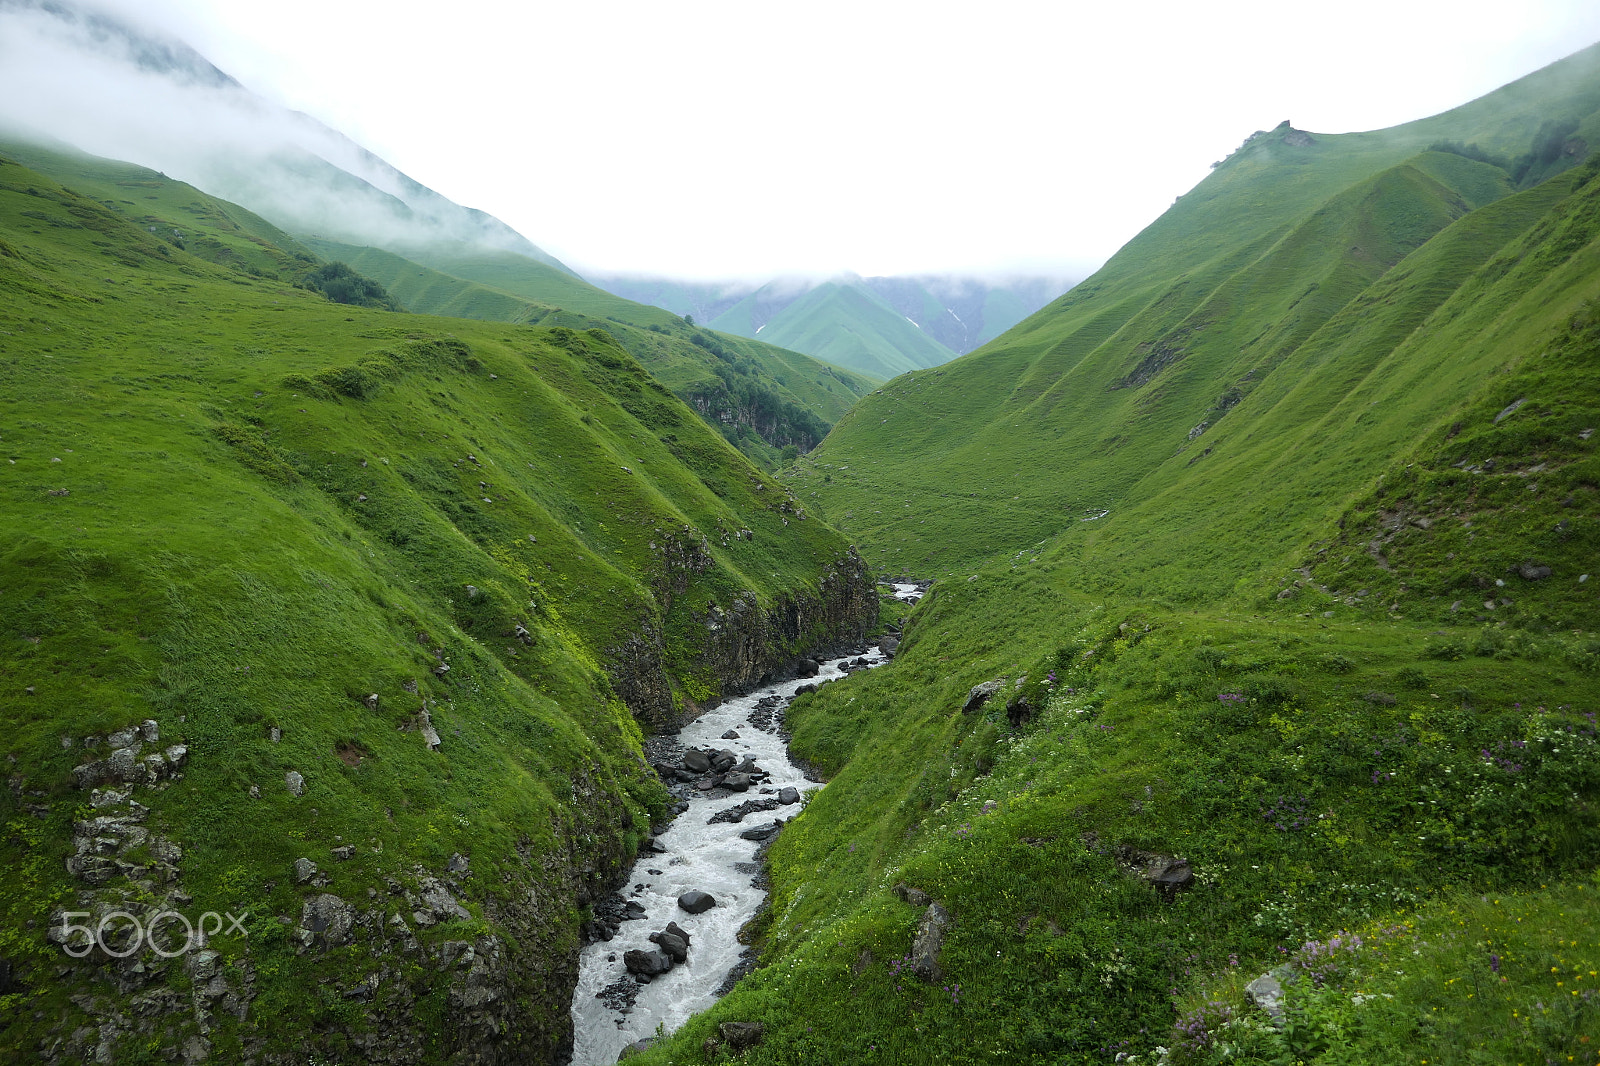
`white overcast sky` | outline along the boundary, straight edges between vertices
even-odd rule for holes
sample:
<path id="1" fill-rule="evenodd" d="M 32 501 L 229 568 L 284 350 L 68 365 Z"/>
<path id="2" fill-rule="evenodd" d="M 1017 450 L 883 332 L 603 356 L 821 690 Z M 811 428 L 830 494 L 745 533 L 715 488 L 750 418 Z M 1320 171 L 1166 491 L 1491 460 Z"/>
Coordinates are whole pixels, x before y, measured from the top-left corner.
<path id="1" fill-rule="evenodd" d="M 1255 130 L 1289 119 L 1301 128 L 1328 133 L 1380 128 L 1446 110 L 1600 39 L 1600 4 L 1592 0 L 1345 0 L 1341 3 L 1167 2 L 1121 3 L 899 0 L 812 0 L 808 3 L 429 0 L 109 0 L 114 9 L 177 33 L 256 92 L 321 118 L 453 200 L 492 212 L 579 270 L 720 278 L 787 274 L 1041 271 L 1078 274 L 1104 260 Z"/>

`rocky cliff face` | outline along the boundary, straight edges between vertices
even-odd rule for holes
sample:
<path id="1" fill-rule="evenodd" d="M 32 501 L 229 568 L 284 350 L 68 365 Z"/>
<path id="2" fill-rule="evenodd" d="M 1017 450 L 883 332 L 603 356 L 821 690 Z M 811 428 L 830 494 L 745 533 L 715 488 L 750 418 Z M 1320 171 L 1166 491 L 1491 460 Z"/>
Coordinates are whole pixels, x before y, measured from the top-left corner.
<path id="1" fill-rule="evenodd" d="M 688 667 L 698 677 L 710 677 L 715 687 L 708 695 L 715 698 L 741 693 L 793 673 L 801 658 L 860 641 L 876 624 L 879 610 L 876 586 L 865 563 L 853 548 L 822 569 L 817 592 L 785 595 L 765 607 L 749 590 L 735 595 L 725 607 L 719 604 L 692 618 L 691 638 L 695 646 Z M 641 722 L 652 731 L 673 731 L 699 711 L 697 700 L 675 701 L 662 627 L 647 619 L 623 641 L 608 650 L 608 670 L 617 691 Z M 687 588 L 692 576 L 713 565 L 703 537 L 686 530 L 661 549 L 665 563 L 655 591 L 659 602 L 667 606 Z"/>

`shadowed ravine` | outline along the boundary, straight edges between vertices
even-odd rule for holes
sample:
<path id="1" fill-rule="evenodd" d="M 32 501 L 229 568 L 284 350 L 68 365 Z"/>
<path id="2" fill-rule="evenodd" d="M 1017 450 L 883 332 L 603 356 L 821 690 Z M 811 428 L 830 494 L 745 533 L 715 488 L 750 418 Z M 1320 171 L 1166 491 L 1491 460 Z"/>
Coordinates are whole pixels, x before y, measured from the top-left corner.
<path id="1" fill-rule="evenodd" d="M 738 930 L 754 916 L 766 897 L 757 854 L 767 841 L 744 839 L 741 834 L 793 818 L 803 809 L 800 801 L 749 814 L 737 822 L 707 823 L 713 815 L 753 800 L 777 800 L 784 789 L 793 787 L 801 796 L 820 787 L 789 759 L 781 714 L 798 687 L 847 677 L 846 665 L 863 659 L 871 667 L 888 661 L 876 645 L 862 655 L 848 655 L 822 663 L 815 678 L 789 680 L 729 700 L 686 725 L 669 744 L 652 743 L 652 750 L 674 752 L 669 761 L 680 764 L 687 749 L 729 750 L 741 761 L 748 757 L 769 776 L 742 794 L 721 787 L 702 793 L 691 785 L 675 788 L 689 805 L 654 842 L 660 851 L 641 851 L 621 894 L 644 909 L 645 917 L 625 920 L 611 941 L 596 941 L 583 948 L 573 1002 L 574 1039 L 573 1066 L 609 1066 L 629 1044 L 653 1036 L 661 1025 L 670 1034 L 692 1015 L 713 1005 L 747 950 L 738 940 Z M 637 984 L 624 967 L 624 955 L 630 950 L 654 951 L 649 936 L 664 929 L 672 921 L 691 936 L 686 959 L 667 972 Z M 699 914 L 690 914 L 678 905 L 678 896 L 695 889 L 712 895 L 717 905 Z M 897 597 L 913 601 L 921 595 L 916 585 L 895 585 Z"/>

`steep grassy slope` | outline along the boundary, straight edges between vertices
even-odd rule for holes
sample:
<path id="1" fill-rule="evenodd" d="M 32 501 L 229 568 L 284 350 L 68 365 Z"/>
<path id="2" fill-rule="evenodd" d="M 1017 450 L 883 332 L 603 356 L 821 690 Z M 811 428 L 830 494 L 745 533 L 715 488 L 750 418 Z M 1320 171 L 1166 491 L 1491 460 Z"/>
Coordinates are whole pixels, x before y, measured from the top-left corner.
<path id="1" fill-rule="evenodd" d="M 773 912 L 763 932 L 767 966 L 643 1062 L 681 1061 L 727 1020 L 765 1023 L 749 1062 L 1005 1062 L 1332 1063 L 1592 1061 L 1600 1027 L 1592 951 L 1600 797 L 1600 440 L 1600 155 L 1531 186 L 1510 168 L 1428 146 L 1446 138 L 1516 155 L 1553 114 L 1592 124 L 1600 83 L 1594 50 L 1451 114 L 1382 133 L 1332 139 L 1283 128 L 1258 136 L 1095 276 L 1000 340 L 946 366 L 900 377 L 864 401 L 802 465 L 800 490 L 856 531 L 879 572 L 941 578 L 907 620 L 895 662 L 797 700 L 788 713 L 795 748 L 832 778 L 773 847 Z M 1247 998 L 1244 985 L 1275 969 L 1286 993 L 1282 1025 Z M 949 916 L 941 948 L 927 946 L 931 901 Z"/>
<path id="2" fill-rule="evenodd" d="M 767 290 L 758 290 L 719 316 L 712 324 L 721 330 L 749 337 L 757 336 L 771 343 L 798 350 L 879 379 L 946 362 L 955 354 L 921 331 L 918 326 L 870 290 L 859 278 L 846 281 L 831 281 L 816 285 L 769 317 L 759 313 Z"/>
<path id="3" fill-rule="evenodd" d="M 581 329 L 604 328 L 756 463 L 770 470 L 778 465 L 785 445 L 808 451 L 874 381 L 792 351 L 690 327 L 672 315 L 615 297 L 587 284 L 565 268 L 512 252 L 458 246 L 442 258 L 471 274 L 474 266 L 512 286 L 510 292 L 435 270 L 388 251 L 312 237 L 297 240 L 249 212 L 147 169 L 70 150 L 10 140 L 0 147 L 18 161 L 101 202 L 178 246 L 209 261 L 260 277 L 301 280 L 320 258 L 344 262 L 389 289 L 405 309 L 420 313 Z"/>
<path id="4" fill-rule="evenodd" d="M 613 296 L 565 273 L 518 256 L 462 249 L 446 254 L 437 248 L 397 253 L 308 238 L 307 245 L 325 257 L 343 260 L 387 286 L 410 310 L 489 320 L 605 328 L 669 387 L 699 410 L 751 459 L 771 469 L 786 444 L 808 451 L 860 396 L 871 389 L 874 380 L 784 348 L 692 326 L 672 314 Z"/>
<path id="5" fill-rule="evenodd" d="M 296 246 L 236 209 L 163 185 L 153 206 L 99 203 L 10 161 L 0 163 L 0 716 L 8 783 L 0 798 L 0 1046 L 6 1059 L 59 1062 L 196 1060 L 545 1061 L 563 1045 L 582 911 L 622 871 L 666 796 L 639 755 L 640 720 L 662 722 L 722 689 L 750 685 L 800 652 L 870 625 L 876 599 L 843 539 L 802 512 L 602 331 L 528 327 L 362 310 L 200 259 L 150 232 L 142 218 L 195 206 L 221 241 L 237 225 L 237 266 L 294 259 Z M 209 911 L 248 917 L 171 961 L 137 946 L 121 961 L 94 949 L 80 962 L 46 939 L 71 911 L 151 917 L 164 907 L 193 922 Z M 128 947 L 128 919 L 111 920 L 107 945 Z M 144 737 L 116 733 L 151 719 Z"/>
<path id="6" fill-rule="evenodd" d="M 246 273 L 291 280 L 317 261 L 311 252 L 281 230 L 252 213 L 205 194 L 188 185 L 142 167 L 84 154 L 65 146 L 50 148 L 15 140 L 0 141 L 0 155 L 71 186 L 78 193 L 123 216 L 157 238 L 202 259 Z"/>

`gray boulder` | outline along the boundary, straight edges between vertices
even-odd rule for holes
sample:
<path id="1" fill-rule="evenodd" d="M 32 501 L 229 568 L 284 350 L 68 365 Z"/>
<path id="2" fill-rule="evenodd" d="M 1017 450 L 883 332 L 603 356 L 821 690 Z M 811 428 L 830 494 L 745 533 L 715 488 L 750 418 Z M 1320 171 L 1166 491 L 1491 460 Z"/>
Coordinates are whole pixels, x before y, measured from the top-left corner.
<path id="1" fill-rule="evenodd" d="M 631 1043 L 622 1049 L 617 1058 L 617 1063 L 644 1053 L 655 1045 L 655 1038 L 647 1037 Z"/>
<path id="2" fill-rule="evenodd" d="M 893 635 L 886 635 L 880 639 L 879 646 L 882 653 L 886 656 L 892 658 L 897 651 L 900 644 L 899 638 Z"/>
<path id="3" fill-rule="evenodd" d="M 901 882 L 894 885 L 891 890 L 893 894 L 902 900 L 914 906 L 925 907 L 932 903 L 931 897 L 924 891 Z"/>
<path id="4" fill-rule="evenodd" d="M 1282 985 L 1276 977 L 1269 973 L 1261 975 L 1245 987 L 1245 997 L 1253 1005 L 1267 1014 L 1276 1022 L 1280 1021 L 1284 1018 L 1283 993 Z"/>
<path id="5" fill-rule="evenodd" d="M 293 879 L 296 884 L 304 884 L 310 882 L 317 872 L 316 864 L 310 858 L 300 857 L 293 863 Z"/>
<path id="6" fill-rule="evenodd" d="M 777 798 L 780 804 L 787 805 L 798 803 L 800 799 L 800 795 L 797 789 L 793 787 L 785 787 L 779 790 Z"/>
<path id="7" fill-rule="evenodd" d="M 691 914 L 698 914 L 710 909 L 716 905 L 714 897 L 709 894 L 699 890 L 689 890 L 678 897 L 678 904 L 680 908 Z"/>
<path id="8" fill-rule="evenodd" d="M 354 907 L 336 895 L 324 893 L 304 902 L 300 924 L 303 929 L 315 934 L 320 934 L 326 944 L 331 946 L 344 944 L 349 940 L 356 916 Z"/>
<path id="9" fill-rule="evenodd" d="M 685 753 L 683 761 L 684 768 L 696 774 L 706 772 L 711 769 L 711 758 L 704 752 L 697 749 L 691 749 Z"/>
<path id="10" fill-rule="evenodd" d="M 930 902 L 919 924 L 911 950 L 911 971 L 927 982 L 937 980 L 941 975 L 938 958 L 945 935 L 953 923 L 953 917 L 938 902 Z"/>
<path id="11" fill-rule="evenodd" d="M 1534 581 L 1550 577 L 1553 571 L 1550 566 L 1529 562 L 1524 562 L 1516 569 L 1523 580 Z"/>
<path id="12" fill-rule="evenodd" d="M 303 776 L 297 771 L 291 770 L 286 773 L 285 780 L 286 787 L 291 794 L 297 797 L 303 795 L 305 784 Z"/>
<path id="13" fill-rule="evenodd" d="M 723 782 L 723 786 L 734 792 L 746 792 L 750 787 L 752 782 L 750 774 L 743 772 L 735 772 L 727 775 Z"/>
<path id="14" fill-rule="evenodd" d="M 1004 682 L 1000 680 L 992 680 L 973 687 L 970 691 L 962 707 L 962 712 L 966 713 L 977 709 L 1000 691 Z"/>

